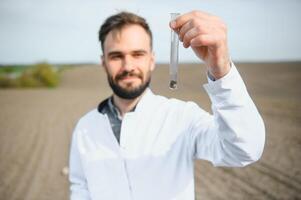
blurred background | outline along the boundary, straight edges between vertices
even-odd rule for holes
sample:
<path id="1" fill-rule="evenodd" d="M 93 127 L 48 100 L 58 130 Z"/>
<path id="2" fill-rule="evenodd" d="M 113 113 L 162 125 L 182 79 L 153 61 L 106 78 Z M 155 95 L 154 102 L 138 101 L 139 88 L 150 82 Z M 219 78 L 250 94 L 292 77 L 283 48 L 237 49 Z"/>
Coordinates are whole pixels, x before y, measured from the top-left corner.
<path id="1" fill-rule="evenodd" d="M 163 1 L 113 0 L 109 1 L 97 0 L 25 0 L 0 0 L 0 198 L 5 200 L 68 199 L 69 193 L 67 173 L 70 139 L 74 127 L 78 119 L 88 111 L 95 108 L 101 100 L 112 94 L 108 85 L 105 72 L 100 65 L 101 50 L 97 35 L 100 26 L 107 17 L 120 11 L 130 11 L 145 17 L 149 23 L 154 35 L 154 51 L 156 55 L 157 67 L 152 77 L 151 88 L 155 93 L 170 97 L 194 101 L 209 112 L 211 103 L 202 86 L 206 81 L 206 71 L 201 61 L 194 55 L 192 50 L 183 48 L 180 44 L 180 54 L 179 89 L 175 91 L 168 90 L 169 76 L 168 68 L 170 48 L 170 30 L 168 26 L 171 12 L 185 13 L 194 10 L 202 10 L 221 17 L 227 23 L 229 45 L 231 57 L 243 78 L 252 97 L 265 122 L 267 135 L 265 151 L 260 161 L 245 168 L 216 168 L 206 161 L 196 161 L 195 168 L 196 193 L 197 199 L 238 199 L 286 199 L 290 200 L 301 199 L 301 91 L 300 87 L 301 73 L 301 0 L 257 0 L 249 1 L 235 0 L 205 1 L 201 0 L 179 1 Z"/>

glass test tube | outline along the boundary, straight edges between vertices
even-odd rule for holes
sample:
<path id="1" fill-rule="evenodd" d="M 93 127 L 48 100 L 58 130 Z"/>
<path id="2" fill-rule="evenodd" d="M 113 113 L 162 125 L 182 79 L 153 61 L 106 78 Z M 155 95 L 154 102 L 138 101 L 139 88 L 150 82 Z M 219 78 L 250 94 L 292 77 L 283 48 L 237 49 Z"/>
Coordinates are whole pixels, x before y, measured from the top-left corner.
<path id="1" fill-rule="evenodd" d="M 178 66 L 178 52 L 179 40 L 178 35 L 172 28 L 171 31 L 171 42 L 170 61 L 170 69 L 169 67 L 170 81 L 169 88 L 172 89 L 177 89 L 177 84 Z M 179 13 L 171 13 L 171 20 L 177 19 L 175 18 L 180 15 Z"/>

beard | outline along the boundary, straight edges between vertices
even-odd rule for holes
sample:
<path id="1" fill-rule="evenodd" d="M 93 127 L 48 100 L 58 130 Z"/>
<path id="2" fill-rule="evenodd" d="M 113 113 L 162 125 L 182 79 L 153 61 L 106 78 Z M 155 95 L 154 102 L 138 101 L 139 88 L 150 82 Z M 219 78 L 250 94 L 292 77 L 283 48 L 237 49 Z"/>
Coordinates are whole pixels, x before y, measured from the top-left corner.
<path id="1" fill-rule="evenodd" d="M 116 77 L 114 78 L 108 74 L 107 76 L 109 84 L 114 93 L 115 94 L 119 97 L 121 98 L 131 100 L 129 99 L 134 99 L 140 96 L 146 89 L 149 85 L 151 80 L 150 72 L 147 72 L 146 76 L 145 77 L 145 82 L 143 79 L 143 74 L 140 72 L 141 73 L 137 73 L 125 71 L 121 73 L 116 75 Z M 129 77 L 127 76 L 132 76 L 139 78 L 142 82 L 141 84 L 135 87 L 130 83 L 128 84 L 124 87 L 117 83 L 121 80 L 126 77 Z"/>

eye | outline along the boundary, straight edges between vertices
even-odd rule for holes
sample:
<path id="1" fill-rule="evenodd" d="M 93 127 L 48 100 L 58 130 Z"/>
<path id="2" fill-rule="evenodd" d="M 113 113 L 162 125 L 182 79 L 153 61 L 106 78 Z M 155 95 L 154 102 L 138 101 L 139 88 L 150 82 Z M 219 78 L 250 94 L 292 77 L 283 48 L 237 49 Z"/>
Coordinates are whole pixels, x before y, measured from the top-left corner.
<path id="1" fill-rule="evenodd" d="M 135 52 L 134 54 L 133 52 L 133 57 L 138 58 L 142 57 L 146 54 L 143 52 Z"/>
<path id="2" fill-rule="evenodd" d="M 112 60 L 117 60 L 122 58 L 122 55 L 118 54 L 114 54 L 116 55 L 111 55 L 110 58 Z"/>

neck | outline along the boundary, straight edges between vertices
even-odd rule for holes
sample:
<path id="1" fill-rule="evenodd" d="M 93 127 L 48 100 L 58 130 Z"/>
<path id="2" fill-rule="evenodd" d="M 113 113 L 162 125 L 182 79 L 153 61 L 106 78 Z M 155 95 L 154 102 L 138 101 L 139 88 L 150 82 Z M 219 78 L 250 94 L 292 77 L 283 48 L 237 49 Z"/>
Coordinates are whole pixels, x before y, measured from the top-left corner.
<path id="1" fill-rule="evenodd" d="M 141 98 L 145 92 L 145 90 L 141 95 L 133 99 L 125 99 L 121 98 L 114 94 L 113 95 L 113 102 L 114 104 L 118 109 L 122 117 L 124 117 L 125 113 L 130 112 L 136 106 L 138 102 Z"/>

